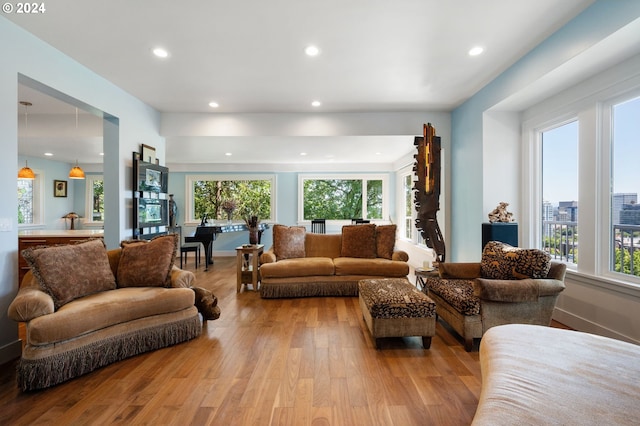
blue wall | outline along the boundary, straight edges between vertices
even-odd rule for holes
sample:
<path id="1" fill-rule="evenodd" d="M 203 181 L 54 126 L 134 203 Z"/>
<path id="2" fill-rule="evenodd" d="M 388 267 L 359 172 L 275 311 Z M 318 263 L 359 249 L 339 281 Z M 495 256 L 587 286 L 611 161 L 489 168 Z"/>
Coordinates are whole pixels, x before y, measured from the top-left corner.
<path id="1" fill-rule="evenodd" d="M 489 159 L 483 158 L 483 144 L 490 144 L 492 139 L 483 140 L 483 114 L 498 103 L 526 88 L 593 46 L 625 25 L 637 19 L 640 14 L 640 0 L 599 0 L 593 4 L 504 72 L 467 101 L 452 112 L 452 142 L 451 146 L 452 166 L 451 214 L 452 218 L 450 252 L 452 261 L 479 260 L 481 243 L 481 223 L 485 220 L 487 212 L 483 212 L 483 168 L 492 166 Z"/>

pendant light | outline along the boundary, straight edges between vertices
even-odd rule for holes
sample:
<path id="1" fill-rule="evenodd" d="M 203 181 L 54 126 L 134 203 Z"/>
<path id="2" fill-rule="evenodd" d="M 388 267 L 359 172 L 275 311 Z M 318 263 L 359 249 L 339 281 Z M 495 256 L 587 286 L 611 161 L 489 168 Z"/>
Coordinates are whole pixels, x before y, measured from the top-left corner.
<path id="1" fill-rule="evenodd" d="M 28 167 L 28 163 L 25 159 L 25 166 L 19 170 L 18 175 L 18 179 L 28 179 L 32 180 L 35 179 L 35 174 L 32 169 Z M 27 101 L 20 101 L 19 103 L 24 106 L 25 110 L 25 139 L 27 138 L 28 118 L 28 107 L 32 106 L 32 103 Z"/>
<path id="2" fill-rule="evenodd" d="M 71 169 L 69 173 L 69 178 L 72 179 L 85 179 L 85 175 L 84 171 L 80 168 L 78 164 L 78 160 L 76 158 L 76 164 Z M 77 134 L 78 124 L 78 109 L 77 106 L 75 110 L 76 118 L 76 132 Z"/>
<path id="3" fill-rule="evenodd" d="M 79 167 L 78 162 L 76 159 L 76 164 L 71 169 L 69 173 L 69 178 L 72 179 L 85 179 L 85 174 L 83 170 Z"/>

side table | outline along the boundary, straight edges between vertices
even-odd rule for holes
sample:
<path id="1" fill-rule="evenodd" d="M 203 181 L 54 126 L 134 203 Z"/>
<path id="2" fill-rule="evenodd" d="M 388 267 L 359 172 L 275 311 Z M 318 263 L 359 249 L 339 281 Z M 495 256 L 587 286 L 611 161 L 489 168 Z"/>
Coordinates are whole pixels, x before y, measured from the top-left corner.
<path id="1" fill-rule="evenodd" d="M 414 272 L 416 279 L 416 286 L 426 294 L 428 294 L 428 288 L 426 288 L 426 284 L 425 279 L 430 278 L 439 277 L 439 272 L 437 266 L 436 268 L 426 269 L 420 268 L 416 268 Z"/>
<path id="2" fill-rule="evenodd" d="M 258 291 L 259 273 L 259 258 L 264 250 L 264 245 L 260 244 L 252 245 L 247 244 L 236 248 L 237 256 L 237 293 L 239 293 L 243 284 L 252 284 L 253 290 Z"/>

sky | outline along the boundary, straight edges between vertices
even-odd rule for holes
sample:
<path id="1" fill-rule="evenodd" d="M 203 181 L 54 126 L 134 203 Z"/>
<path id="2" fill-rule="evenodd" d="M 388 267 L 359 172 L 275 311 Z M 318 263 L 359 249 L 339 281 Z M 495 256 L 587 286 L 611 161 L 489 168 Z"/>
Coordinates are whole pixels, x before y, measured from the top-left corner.
<path id="1" fill-rule="evenodd" d="M 543 133 L 543 199 L 550 202 L 555 206 L 561 201 L 578 201 L 578 122 L 574 121 Z M 613 143 L 612 167 L 613 173 L 613 193 L 640 193 L 640 97 L 628 101 L 614 106 Z"/>

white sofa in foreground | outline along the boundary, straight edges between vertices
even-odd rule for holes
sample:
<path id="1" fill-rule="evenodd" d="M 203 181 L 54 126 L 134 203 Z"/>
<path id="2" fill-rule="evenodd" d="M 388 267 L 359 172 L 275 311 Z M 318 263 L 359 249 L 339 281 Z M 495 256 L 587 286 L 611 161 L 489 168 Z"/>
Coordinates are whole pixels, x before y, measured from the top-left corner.
<path id="1" fill-rule="evenodd" d="M 640 346 L 612 339 L 580 332 L 533 325 L 512 324 L 493 327 L 484 334 L 480 347 L 480 360 L 482 372 L 482 388 L 478 406 L 472 425 L 510 425 L 640 425 Z"/>

